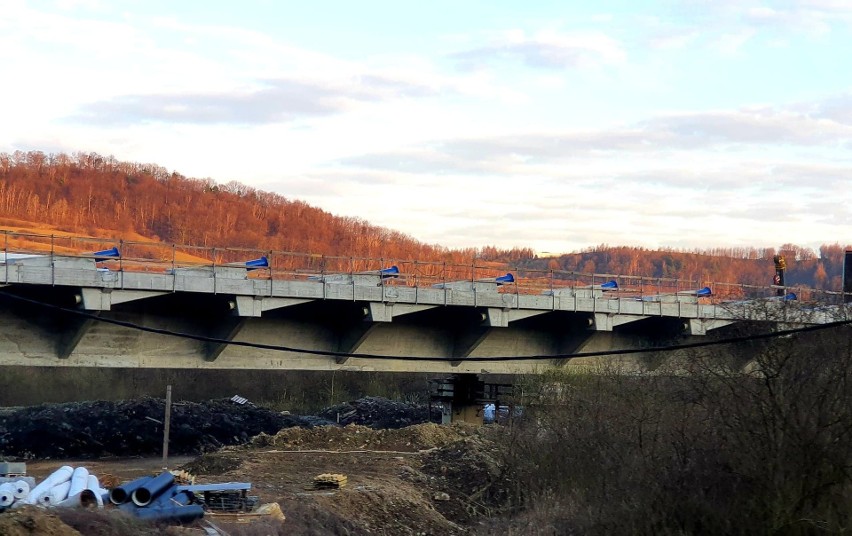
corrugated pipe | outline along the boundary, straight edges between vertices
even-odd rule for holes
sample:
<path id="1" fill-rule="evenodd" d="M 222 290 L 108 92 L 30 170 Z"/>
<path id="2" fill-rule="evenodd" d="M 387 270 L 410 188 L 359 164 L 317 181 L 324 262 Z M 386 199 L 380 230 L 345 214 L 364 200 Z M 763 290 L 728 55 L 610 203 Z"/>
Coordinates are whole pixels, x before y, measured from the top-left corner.
<path id="1" fill-rule="evenodd" d="M 152 501 L 174 485 L 174 476 L 169 472 L 164 472 L 148 481 L 132 492 L 131 499 L 136 506 L 143 507 L 148 506 Z"/>
<path id="2" fill-rule="evenodd" d="M 174 506 L 159 508 L 138 508 L 134 513 L 141 519 L 184 523 L 188 523 L 201 518 L 204 516 L 204 510 L 202 506 L 196 505 L 178 506 Z"/>
<path id="3" fill-rule="evenodd" d="M 150 480 L 152 480 L 152 477 L 145 476 L 118 487 L 112 489 L 109 494 L 109 498 L 110 502 L 116 505 L 120 505 L 129 501 L 133 492 Z"/>
<path id="4" fill-rule="evenodd" d="M 175 506 L 182 506 L 189 505 L 192 501 L 192 496 L 189 492 L 183 491 L 178 491 L 177 485 L 173 487 L 160 495 L 150 504 L 149 503 L 148 508 L 163 508 Z"/>

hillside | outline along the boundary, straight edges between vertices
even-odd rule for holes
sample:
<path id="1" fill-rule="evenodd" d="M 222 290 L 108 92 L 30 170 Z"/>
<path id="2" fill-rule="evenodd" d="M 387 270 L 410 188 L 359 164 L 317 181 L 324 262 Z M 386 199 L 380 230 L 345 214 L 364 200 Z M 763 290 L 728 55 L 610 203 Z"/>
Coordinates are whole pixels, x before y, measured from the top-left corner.
<path id="1" fill-rule="evenodd" d="M 0 153 L 0 229 L 8 229 L 156 241 L 199 246 L 240 247 L 346 256 L 442 261 L 464 264 L 474 259 L 509 262 L 516 267 L 731 282 L 760 285 L 770 284 L 773 273 L 772 256 L 782 253 L 788 261 L 787 283 L 839 290 L 844 246 L 833 244 L 821 246 L 818 253 L 789 243 L 776 248 L 734 248 L 692 252 L 603 245 L 560 257 L 538 259 L 530 248 L 501 249 L 489 246 L 457 250 L 423 243 L 403 233 L 373 225 L 359 218 L 338 217 L 301 201 L 254 189 L 235 181 L 220 185 L 209 179 L 192 179 L 153 164 L 125 162 L 93 153 L 55 154 L 16 151 L 12 154 Z"/>

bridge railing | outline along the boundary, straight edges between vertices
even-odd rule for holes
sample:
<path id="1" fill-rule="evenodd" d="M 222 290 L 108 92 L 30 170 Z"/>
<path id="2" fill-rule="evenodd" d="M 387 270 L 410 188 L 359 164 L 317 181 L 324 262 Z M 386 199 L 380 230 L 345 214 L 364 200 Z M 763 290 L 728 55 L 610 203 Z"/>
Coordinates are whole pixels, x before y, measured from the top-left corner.
<path id="1" fill-rule="evenodd" d="M 217 267 L 241 267 L 248 261 L 265 258 L 267 266 L 247 272 L 247 277 L 277 280 L 306 280 L 328 275 L 341 274 L 376 273 L 394 266 L 399 270 L 397 276 L 382 279 L 383 284 L 391 286 L 432 287 L 460 281 L 491 281 L 510 272 L 515 280 L 499 285 L 498 293 L 545 295 L 595 295 L 600 298 L 653 300 L 679 299 L 684 296 L 692 296 L 704 303 L 724 303 L 744 300 L 775 299 L 794 293 L 797 300 L 825 304 L 839 304 L 844 302 L 843 293 L 802 287 L 780 287 L 615 274 L 593 274 L 569 271 L 521 268 L 474 258 L 468 263 L 438 261 L 329 255 L 235 247 L 194 246 L 143 241 L 117 240 L 113 238 L 81 237 L 68 234 L 45 234 L 10 231 L 0 231 L 1 262 L 16 255 L 46 255 L 94 259 L 102 270 L 119 271 L 135 271 L 172 274 L 179 269 L 213 269 Z M 99 257 L 93 253 L 114 248 L 120 253 L 116 258 Z M 4 262 L 4 269 L 0 269 L 0 282 L 8 282 L 8 263 Z M 712 291 L 708 296 L 698 291 L 708 286 Z"/>

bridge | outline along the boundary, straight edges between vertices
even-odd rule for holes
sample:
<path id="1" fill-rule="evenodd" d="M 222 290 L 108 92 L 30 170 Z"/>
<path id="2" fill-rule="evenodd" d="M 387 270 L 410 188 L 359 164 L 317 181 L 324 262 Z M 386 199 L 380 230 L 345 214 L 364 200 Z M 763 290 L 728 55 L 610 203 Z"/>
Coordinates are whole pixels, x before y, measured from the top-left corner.
<path id="1" fill-rule="evenodd" d="M 735 284 L 527 269 L 473 259 L 470 264 L 329 256 L 233 248 L 213 248 L 8 232 L 1 233 L 0 273 L 0 365 L 183 368 L 396 371 L 460 374 L 505 374 L 536 373 L 551 365 L 568 366 L 589 363 L 583 354 L 651 347 L 700 339 L 742 322 L 763 323 L 772 329 L 823 324 L 847 318 L 842 293 L 803 288 L 757 287 Z"/>

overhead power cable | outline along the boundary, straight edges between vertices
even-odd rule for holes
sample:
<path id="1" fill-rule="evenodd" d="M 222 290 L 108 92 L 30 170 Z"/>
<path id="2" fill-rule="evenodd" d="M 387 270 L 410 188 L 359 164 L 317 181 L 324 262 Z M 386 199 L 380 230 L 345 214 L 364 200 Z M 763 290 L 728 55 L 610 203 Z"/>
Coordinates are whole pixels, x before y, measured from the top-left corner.
<path id="1" fill-rule="evenodd" d="M 135 323 L 105 317 L 82 310 L 64 307 L 0 291 L 6 297 L 20 301 L 105 323 L 151 333 L 205 342 L 276 351 L 341 358 L 430 362 L 483 362 L 569 360 L 580 358 L 617 356 L 644 353 L 672 352 L 682 350 L 717 346 L 777 338 L 804 333 L 830 329 L 852 324 L 852 320 L 844 320 L 828 323 L 757 334 L 673 345 L 564 354 L 547 354 L 515 356 L 472 357 L 394 356 L 375 354 L 339 352 L 327 350 L 318 350 L 244 341 L 236 341 L 146 326 Z"/>

